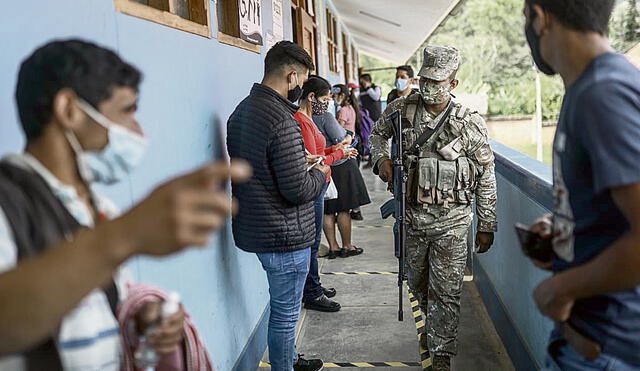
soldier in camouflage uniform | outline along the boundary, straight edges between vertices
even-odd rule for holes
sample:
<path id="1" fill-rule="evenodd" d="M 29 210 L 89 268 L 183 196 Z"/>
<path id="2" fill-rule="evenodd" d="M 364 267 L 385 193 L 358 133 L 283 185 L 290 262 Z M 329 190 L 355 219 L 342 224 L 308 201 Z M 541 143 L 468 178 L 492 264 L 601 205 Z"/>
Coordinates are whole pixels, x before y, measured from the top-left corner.
<path id="1" fill-rule="evenodd" d="M 420 149 L 419 156 L 409 156 L 406 164 L 409 171 L 407 202 L 407 253 L 410 288 L 417 296 L 426 319 L 427 332 L 421 336 L 421 346 L 429 350 L 433 357 L 433 367 L 437 371 L 450 369 L 450 358 L 456 355 L 461 293 L 467 256 L 467 237 L 472 221 L 472 199 L 476 199 L 476 209 L 479 222 L 476 244 L 480 253 L 488 251 L 493 243 L 493 233 L 497 231 L 496 210 L 496 184 L 493 152 L 489 144 L 486 124 L 480 115 L 459 104 L 452 102 L 450 92 L 459 84 L 455 77 L 460 63 L 459 51 L 453 47 L 429 46 L 424 51 L 424 63 L 420 73 L 420 92 L 395 101 L 387 107 L 382 118 L 377 122 L 370 139 L 372 146 L 374 171 L 385 183 L 393 180 L 393 170 L 389 152 L 389 140 L 392 136 L 392 127 L 383 118 L 397 110 L 401 110 L 406 149 L 413 144 L 427 128 L 434 129 L 450 104 L 454 106 L 446 122 Z"/>

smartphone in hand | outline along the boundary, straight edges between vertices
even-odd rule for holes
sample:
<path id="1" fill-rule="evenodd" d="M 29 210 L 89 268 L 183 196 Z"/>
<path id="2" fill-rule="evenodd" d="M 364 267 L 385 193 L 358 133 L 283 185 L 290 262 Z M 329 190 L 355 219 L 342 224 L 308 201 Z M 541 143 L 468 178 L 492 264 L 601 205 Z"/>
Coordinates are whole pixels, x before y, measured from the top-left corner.
<path id="1" fill-rule="evenodd" d="M 515 226 L 516 233 L 522 249 L 525 255 L 540 262 L 545 263 L 552 262 L 555 258 L 555 254 L 553 250 L 552 238 L 543 238 L 538 234 L 530 231 L 528 227 L 518 223 Z"/>

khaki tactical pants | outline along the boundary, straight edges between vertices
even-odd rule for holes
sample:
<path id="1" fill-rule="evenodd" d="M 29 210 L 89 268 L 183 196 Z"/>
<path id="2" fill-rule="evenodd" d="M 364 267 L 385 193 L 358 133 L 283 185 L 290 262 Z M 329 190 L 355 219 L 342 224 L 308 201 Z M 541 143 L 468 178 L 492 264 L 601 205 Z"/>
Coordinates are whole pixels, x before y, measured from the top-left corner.
<path id="1" fill-rule="evenodd" d="M 470 216 L 462 222 L 442 228 L 442 232 L 435 234 L 431 232 L 408 229 L 407 238 L 408 285 L 418 299 L 423 313 L 426 317 L 426 331 L 430 355 L 444 355 L 455 356 L 457 352 L 457 338 L 460 310 L 460 302 L 468 250 L 467 245 L 467 237 L 471 222 Z"/>

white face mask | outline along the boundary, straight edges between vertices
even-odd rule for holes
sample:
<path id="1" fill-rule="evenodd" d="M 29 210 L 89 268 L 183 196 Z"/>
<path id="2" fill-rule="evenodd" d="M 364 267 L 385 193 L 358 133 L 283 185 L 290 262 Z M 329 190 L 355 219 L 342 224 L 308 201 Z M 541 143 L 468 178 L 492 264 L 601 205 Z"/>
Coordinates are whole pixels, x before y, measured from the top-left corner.
<path id="1" fill-rule="evenodd" d="M 74 133 L 68 130 L 66 134 L 70 144 L 76 154 L 76 158 L 80 174 L 87 183 L 96 182 L 106 184 L 112 184 L 120 181 L 134 169 L 141 161 L 148 145 L 148 140 L 142 136 L 120 125 L 113 122 L 83 100 L 79 100 L 78 106 L 96 122 L 108 130 L 108 143 L 101 151 L 85 151 L 81 146 Z"/>

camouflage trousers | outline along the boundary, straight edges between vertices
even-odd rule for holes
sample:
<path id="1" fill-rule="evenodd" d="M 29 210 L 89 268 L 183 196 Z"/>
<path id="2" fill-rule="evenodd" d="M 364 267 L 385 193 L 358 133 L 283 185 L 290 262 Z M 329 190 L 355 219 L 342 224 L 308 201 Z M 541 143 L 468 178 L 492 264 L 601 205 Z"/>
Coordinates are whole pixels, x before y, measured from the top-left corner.
<path id="1" fill-rule="evenodd" d="M 424 231 L 408 229 L 407 238 L 408 283 L 410 288 L 419 301 L 423 313 L 426 317 L 426 331 L 429 350 L 432 355 L 444 355 L 455 356 L 457 352 L 457 338 L 460 313 L 460 303 L 468 250 L 467 245 L 467 237 L 471 222 L 471 217 L 446 229 L 446 232 L 434 235 Z"/>

